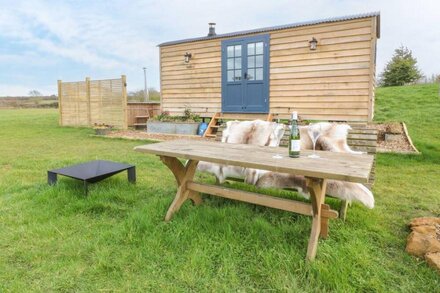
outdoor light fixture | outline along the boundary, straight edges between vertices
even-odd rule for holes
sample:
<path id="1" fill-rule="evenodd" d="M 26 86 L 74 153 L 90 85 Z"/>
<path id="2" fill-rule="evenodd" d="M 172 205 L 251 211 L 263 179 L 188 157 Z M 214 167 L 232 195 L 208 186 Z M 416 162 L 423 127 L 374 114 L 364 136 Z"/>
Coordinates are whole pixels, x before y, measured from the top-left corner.
<path id="1" fill-rule="evenodd" d="M 187 52 L 186 52 L 184 56 L 184 61 L 185 63 L 189 63 L 190 59 L 192 58 L 192 54 Z"/>
<path id="2" fill-rule="evenodd" d="M 316 50 L 318 41 L 317 42 L 316 38 L 313 37 L 311 41 L 309 41 L 310 46 L 310 50 Z"/>

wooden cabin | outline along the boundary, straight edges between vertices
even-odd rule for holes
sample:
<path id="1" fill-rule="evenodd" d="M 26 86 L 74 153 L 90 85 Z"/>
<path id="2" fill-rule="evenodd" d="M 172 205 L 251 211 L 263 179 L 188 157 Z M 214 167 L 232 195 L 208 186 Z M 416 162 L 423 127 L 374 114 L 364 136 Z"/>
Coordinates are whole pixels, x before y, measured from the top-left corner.
<path id="1" fill-rule="evenodd" d="M 273 118 L 287 118 L 292 111 L 298 111 L 302 119 L 315 120 L 350 121 L 368 122 L 372 120 L 374 112 L 374 102 L 376 51 L 377 40 L 380 36 L 380 12 L 361 14 L 278 26 L 216 35 L 214 25 L 210 23 L 209 36 L 166 42 L 159 45 L 160 53 L 161 110 L 176 115 L 182 114 L 186 107 L 203 117 L 210 117 L 227 113 L 254 113 L 271 114 Z"/>

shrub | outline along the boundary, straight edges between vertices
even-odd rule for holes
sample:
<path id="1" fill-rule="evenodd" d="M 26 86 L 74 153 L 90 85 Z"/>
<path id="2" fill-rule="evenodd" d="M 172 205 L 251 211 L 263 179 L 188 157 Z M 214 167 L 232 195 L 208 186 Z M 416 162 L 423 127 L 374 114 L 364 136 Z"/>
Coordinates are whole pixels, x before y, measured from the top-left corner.
<path id="1" fill-rule="evenodd" d="M 156 121 L 167 122 L 198 122 L 200 119 L 199 115 L 193 113 L 190 108 L 185 108 L 183 116 L 177 116 L 179 115 L 173 116 L 167 111 L 165 111 L 158 115 L 152 118 L 152 120 Z"/>
<path id="2" fill-rule="evenodd" d="M 415 82 L 423 76 L 417 66 L 417 62 L 416 58 L 412 56 L 412 51 L 406 47 L 402 46 L 396 49 L 392 58 L 387 64 L 383 72 L 380 77 L 380 85 L 385 86 L 400 86 L 411 83 Z"/>

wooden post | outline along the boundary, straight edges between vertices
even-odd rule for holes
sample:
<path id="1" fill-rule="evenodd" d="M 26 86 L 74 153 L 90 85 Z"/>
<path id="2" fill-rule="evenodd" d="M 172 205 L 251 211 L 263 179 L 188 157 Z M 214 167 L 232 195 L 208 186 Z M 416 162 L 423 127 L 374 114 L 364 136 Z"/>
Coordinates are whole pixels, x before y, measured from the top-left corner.
<path id="1" fill-rule="evenodd" d="M 307 251 L 307 259 L 313 261 L 316 255 L 318 243 L 318 239 L 320 235 L 324 237 L 328 237 L 328 221 L 326 220 L 322 221 L 322 207 L 325 200 L 325 196 L 326 186 L 327 183 L 325 179 L 306 178 L 307 186 L 309 190 L 311 203 L 312 203 L 313 213 L 312 227 Z"/>
<path id="2" fill-rule="evenodd" d="M 57 81 L 58 85 L 58 101 L 59 119 L 59 125 L 62 126 L 63 126 L 62 108 L 62 80 L 59 80 Z"/>
<path id="3" fill-rule="evenodd" d="M 368 109 L 368 117 L 366 121 L 371 122 L 374 116 L 374 103 L 375 95 L 374 93 L 376 85 L 375 75 L 376 59 L 375 61 L 376 55 L 376 50 L 377 34 L 376 36 L 377 28 L 377 16 L 372 19 L 371 31 L 370 52 L 371 52 L 370 56 L 369 73 L 369 86 Z"/>
<path id="4" fill-rule="evenodd" d="M 124 75 L 121 76 L 122 86 L 122 100 L 123 106 L 122 104 L 123 114 L 123 129 L 127 129 L 128 127 L 128 120 L 127 114 L 128 116 L 127 109 L 127 90 L 126 85 L 127 87 L 126 80 L 126 76 Z"/>
<path id="5" fill-rule="evenodd" d="M 163 98 L 162 91 L 163 87 L 162 72 L 162 49 L 163 48 L 159 47 L 159 63 L 160 69 L 159 73 L 160 81 L 160 87 L 159 91 L 160 95 L 159 104 L 159 114 L 163 112 Z"/>
<path id="6" fill-rule="evenodd" d="M 91 100 L 90 93 L 90 77 L 86 77 L 85 81 L 86 83 L 86 88 L 87 106 L 88 124 L 90 126 L 92 125 L 91 120 Z"/>

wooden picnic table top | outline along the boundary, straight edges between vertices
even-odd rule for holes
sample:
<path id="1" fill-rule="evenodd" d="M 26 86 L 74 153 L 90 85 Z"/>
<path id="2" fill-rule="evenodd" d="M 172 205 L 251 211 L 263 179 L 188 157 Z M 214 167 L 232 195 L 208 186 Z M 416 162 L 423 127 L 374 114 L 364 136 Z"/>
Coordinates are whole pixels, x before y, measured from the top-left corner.
<path id="1" fill-rule="evenodd" d="M 270 171 L 300 175 L 317 178 L 338 180 L 361 183 L 367 183 L 373 164 L 374 156 L 363 154 L 361 155 L 323 151 L 315 151 L 321 158 L 308 158 L 312 151 L 302 149 L 300 158 L 289 158 L 287 148 L 271 147 L 264 147 L 252 145 L 238 144 L 232 144 L 210 141 L 201 141 L 181 139 L 139 146 L 135 147 L 136 151 L 163 156 L 173 157 L 230 165 L 266 170 Z"/>

